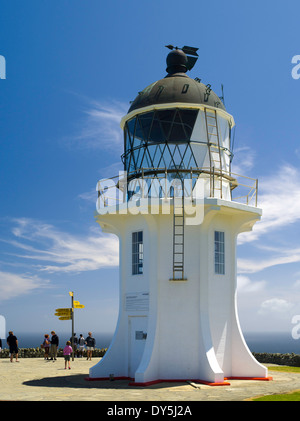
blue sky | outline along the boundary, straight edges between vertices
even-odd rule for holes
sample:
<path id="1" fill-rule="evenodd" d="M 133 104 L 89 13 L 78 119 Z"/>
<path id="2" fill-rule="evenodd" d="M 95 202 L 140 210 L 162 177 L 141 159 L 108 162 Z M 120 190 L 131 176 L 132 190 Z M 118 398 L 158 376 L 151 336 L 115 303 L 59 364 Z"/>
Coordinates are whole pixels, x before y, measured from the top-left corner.
<path id="1" fill-rule="evenodd" d="M 244 331 L 292 331 L 292 316 L 300 314 L 300 168 L 299 123 L 300 81 L 292 78 L 292 58 L 300 53 L 298 22 L 300 7 L 298 1 L 195 1 L 129 1 L 30 0 L 3 3 L 0 7 L 0 53 L 6 60 L 6 79 L 0 80 L 0 133 L 1 151 L 0 184 L 0 313 L 5 317 L 7 327 L 20 335 L 24 332 L 68 331 L 70 323 L 59 321 L 54 315 L 55 308 L 70 306 L 69 291 L 74 291 L 76 299 L 87 307 L 76 311 L 76 331 L 114 332 L 118 312 L 118 244 L 115 237 L 103 234 L 94 220 L 97 181 L 102 178 L 117 175 L 123 150 L 123 139 L 119 123 L 138 92 L 151 83 L 165 76 L 166 44 L 195 46 L 199 48 L 199 60 L 189 75 L 212 85 L 212 89 L 220 96 L 223 83 L 226 109 L 235 117 L 236 129 L 233 165 L 238 173 L 259 179 L 259 205 L 263 210 L 263 216 L 252 232 L 241 235 L 238 247 L 238 305 L 241 324 Z"/>

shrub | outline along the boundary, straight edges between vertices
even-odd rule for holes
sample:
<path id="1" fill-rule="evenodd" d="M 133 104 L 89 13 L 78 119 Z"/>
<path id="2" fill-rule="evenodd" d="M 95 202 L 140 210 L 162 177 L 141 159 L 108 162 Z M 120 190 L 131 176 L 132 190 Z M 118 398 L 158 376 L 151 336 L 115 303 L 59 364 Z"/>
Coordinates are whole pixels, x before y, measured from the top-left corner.
<path id="1" fill-rule="evenodd" d="M 22 358 L 40 358 L 44 357 L 44 349 L 38 347 L 36 348 L 19 348 L 19 357 Z M 102 348 L 100 349 L 96 348 L 93 352 L 93 357 L 103 357 L 107 349 L 108 348 Z M 9 358 L 9 349 L 2 349 L 2 352 L 0 352 L 0 358 Z M 63 357 L 63 348 L 59 348 L 58 351 L 57 356 L 59 357 Z M 86 354 L 86 350 L 84 350 L 83 355 L 85 358 Z"/>
<path id="2" fill-rule="evenodd" d="M 277 365 L 295 366 L 300 367 L 300 355 L 292 353 L 291 354 L 269 353 L 253 353 L 254 356 L 258 362 L 264 363 L 279 364 Z"/>

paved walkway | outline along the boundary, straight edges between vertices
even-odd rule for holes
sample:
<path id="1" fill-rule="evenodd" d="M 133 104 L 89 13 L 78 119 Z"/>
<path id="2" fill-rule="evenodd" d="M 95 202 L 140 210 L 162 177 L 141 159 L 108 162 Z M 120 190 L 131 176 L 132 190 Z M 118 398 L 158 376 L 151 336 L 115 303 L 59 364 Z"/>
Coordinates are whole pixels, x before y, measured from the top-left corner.
<path id="1" fill-rule="evenodd" d="M 197 385 L 186 383 L 163 383 L 145 387 L 128 386 L 129 382 L 125 380 L 107 381 L 86 381 L 90 367 L 99 361 L 98 357 L 89 362 L 85 359 L 75 359 L 71 364 L 71 370 L 65 370 L 63 357 L 54 362 L 45 360 L 41 358 L 26 358 L 12 363 L 7 359 L 0 359 L 0 401 L 135 401 L 137 406 L 138 401 L 150 401 L 154 402 L 165 401 L 181 402 L 188 401 L 243 401 L 255 396 L 287 392 L 300 388 L 300 373 L 282 373 L 270 370 L 269 375 L 273 377 L 273 381 L 230 380 L 230 386 L 215 386 Z"/>

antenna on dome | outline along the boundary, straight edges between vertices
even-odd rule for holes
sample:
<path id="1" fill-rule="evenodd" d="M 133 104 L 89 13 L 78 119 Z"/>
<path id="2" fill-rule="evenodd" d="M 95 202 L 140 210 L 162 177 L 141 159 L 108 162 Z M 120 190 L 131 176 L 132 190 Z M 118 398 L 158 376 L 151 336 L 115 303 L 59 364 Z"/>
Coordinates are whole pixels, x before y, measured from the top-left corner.
<path id="1" fill-rule="evenodd" d="M 221 88 L 222 96 L 219 97 L 222 101 L 225 106 L 224 88 L 223 84 L 221 84 Z"/>

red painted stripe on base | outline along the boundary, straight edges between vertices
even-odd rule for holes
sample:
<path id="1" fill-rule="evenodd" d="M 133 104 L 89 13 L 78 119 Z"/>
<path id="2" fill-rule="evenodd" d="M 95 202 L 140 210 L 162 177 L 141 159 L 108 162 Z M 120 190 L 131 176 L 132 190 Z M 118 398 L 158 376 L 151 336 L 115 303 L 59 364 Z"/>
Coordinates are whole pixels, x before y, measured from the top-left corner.
<path id="1" fill-rule="evenodd" d="M 230 385 L 230 383 L 226 381 L 222 382 L 210 382 L 202 380 L 196 379 L 190 379 L 192 380 L 186 379 L 158 379 L 152 381 L 140 383 L 141 382 L 130 382 L 129 385 L 132 386 L 142 386 L 142 387 L 160 383 L 175 382 L 179 382 L 184 383 L 189 381 L 191 382 L 203 384 L 213 386 L 221 386 Z"/>
<path id="2" fill-rule="evenodd" d="M 130 380 L 128 386 L 146 387 L 152 385 L 160 383 L 173 382 L 188 382 L 188 381 L 201 384 L 212 386 L 225 386 L 231 384 L 226 380 L 251 380 L 270 381 L 274 378 L 270 376 L 268 377 L 238 377 L 234 376 L 230 377 L 225 377 L 223 382 L 211 382 L 198 379 L 159 379 L 147 382 L 135 382 L 133 378 L 122 376 L 118 377 L 114 377 L 113 380 L 126 380 Z M 87 377 L 84 379 L 87 381 L 103 381 L 112 380 L 110 377 L 99 377 L 95 378 Z"/>
<path id="3" fill-rule="evenodd" d="M 84 378 L 84 380 L 89 381 L 103 381 L 112 380 L 110 381 L 119 380 L 134 380 L 133 378 L 124 376 L 119 376 L 121 377 L 113 377 L 113 379 L 112 379 L 109 377 L 100 377 L 94 378 L 88 377 Z"/>
<path id="4" fill-rule="evenodd" d="M 226 381 L 222 382 L 210 382 L 202 380 L 196 379 L 159 379 L 147 382 L 134 382 L 134 378 L 127 377 L 123 376 L 125 377 L 114 377 L 114 380 L 130 380 L 130 383 L 127 385 L 134 386 L 140 386 L 144 387 L 149 386 L 154 384 L 170 382 L 179 382 L 184 383 L 188 381 L 213 386 L 219 386 L 230 385 L 230 383 Z M 84 379 L 87 381 L 104 381 L 111 380 L 111 378 L 109 377 L 99 377 L 95 378 L 87 377 Z"/>
<path id="5" fill-rule="evenodd" d="M 230 377 L 226 377 L 226 379 L 231 380 L 254 380 L 265 381 L 269 381 L 273 380 L 273 377 L 269 376 L 270 377 L 237 377 L 234 376 Z"/>

